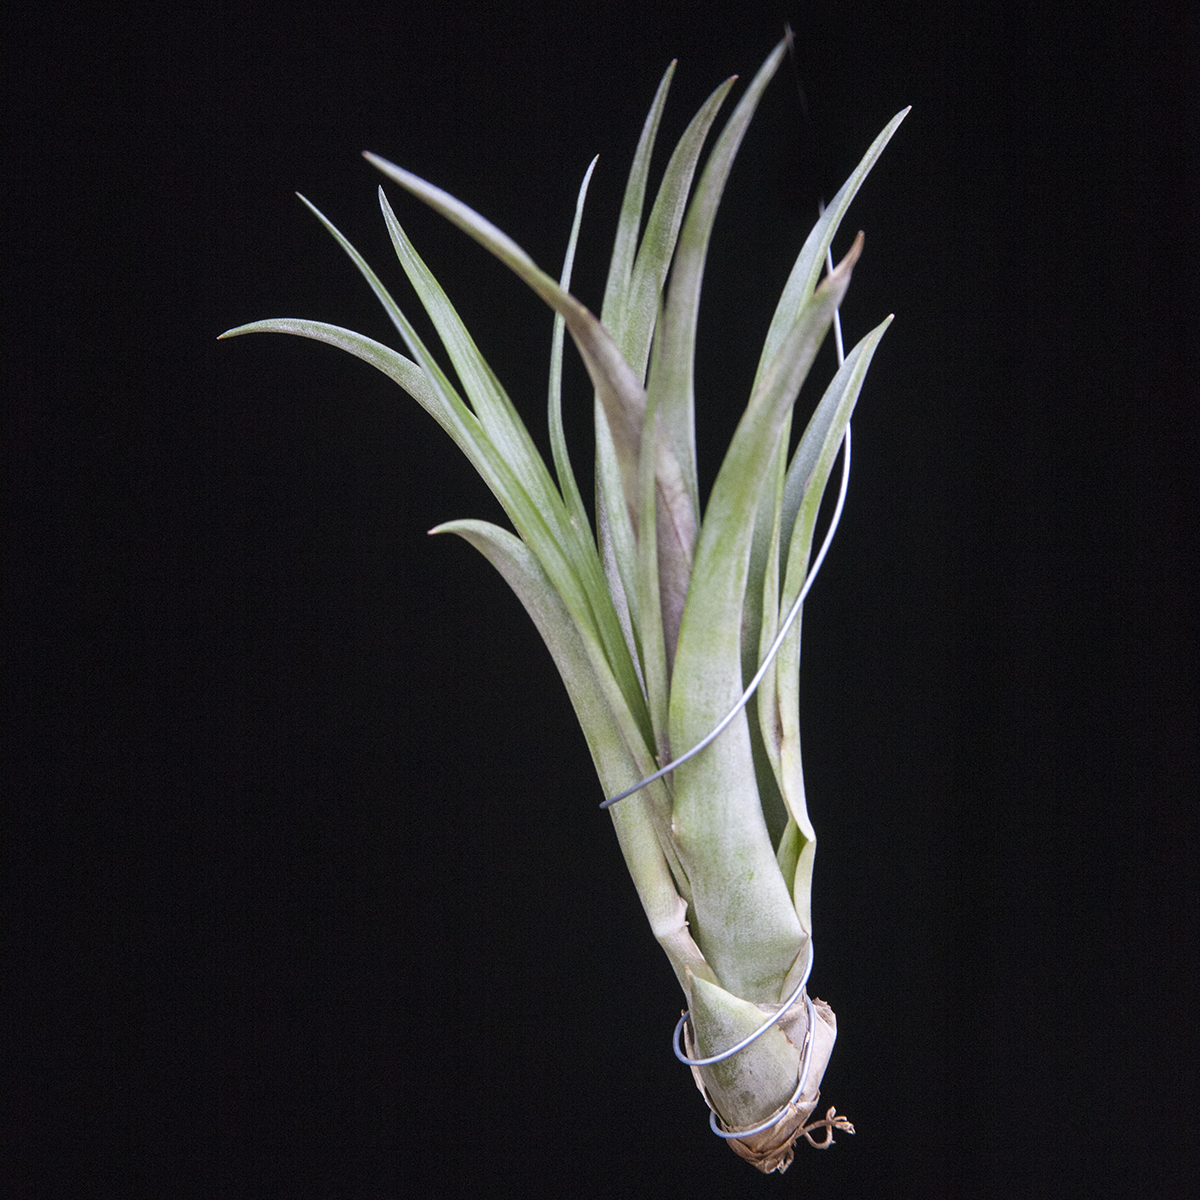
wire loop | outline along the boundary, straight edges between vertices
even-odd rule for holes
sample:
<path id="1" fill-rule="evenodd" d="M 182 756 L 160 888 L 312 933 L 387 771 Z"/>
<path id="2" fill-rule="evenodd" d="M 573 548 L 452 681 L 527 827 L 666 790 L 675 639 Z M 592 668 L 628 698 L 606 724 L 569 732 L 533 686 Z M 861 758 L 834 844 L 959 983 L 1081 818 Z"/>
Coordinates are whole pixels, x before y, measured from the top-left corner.
<path id="1" fill-rule="evenodd" d="M 813 1049 L 813 1038 L 815 1019 L 815 1011 L 812 1000 L 806 995 L 805 997 L 808 1025 L 805 1037 L 797 1086 L 789 1101 L 774 1112 L 763 1122 L 751 1128 L 734 1131 L 723 1130 L 719 1126 L 720 1119 L 715 1111 L 710 1108 L 710 1128 L 715 1135 L 725 1140 L 739 1140 L 769 1130 L 786 1118 L 804 1091 L 807 1081 Z"/>
<path id="2" fill-rule="evenodd" d="M 820 549 L 797 597 L 770 648 L 741 698 L 712 731 L 688 751 L 632 786 L 602 802 L 599 807 L 606 809 L 670 773 L 711 744 L 729 725 L 750 700 L 781 646 L 797 617 L 829 549 L 843 510 L 849 481 L 851 450 L 851 426 L 848 420 L 842 440 L 843 470 L 836 506 Z M 845 361 L 840 315 L 835 309 L 833 320 L 837 357 L 839 368 Z M 833 272 L 832 251 L 827 247 L 826 263 L 829 273 Z M 823 201 L 819 210 L 824 213 Z"/>
<path id="3" fill-rule="evenodd" d="M 717 1055 L 707 1058 L 692 1059 L 683 1053 L 680 1046 L 680 1037 L 684 1024 L 690 1016 L 690 1010 L 685 1011 L 676 1026 L 673 1037 L 673 1047 L 675 1055 L 683 1064 L 693 1067 L 712 1065 L 727 1060 L 747 1047 L 781 1019 L 790 1009 L 800 997 L 811 973 L 814 956 L 813 946 L 811 936 L 808 942 L 808 956 L 807 963 L 800 982 L 784 1005 L 756 1030 L 738 1043 Z"/>
<path id="4" fill-rule="evenodd" d="M 848 486 L 851 449 L 851 429 L 848 421 L 842 442 L 843 460 L 842 478 L 835 510 L 821 547 L 798 595 L 771 646 L 751 681 L 738 701 L 712 731 L 688 751 L 653 773 L 621 792 L 604 800 L 599 807 L 606 809 L 670 773 L 706 748 L 725 730 L 748 703 L 775 657 L 798 616 L 830 546 L 843 510 Z"/>

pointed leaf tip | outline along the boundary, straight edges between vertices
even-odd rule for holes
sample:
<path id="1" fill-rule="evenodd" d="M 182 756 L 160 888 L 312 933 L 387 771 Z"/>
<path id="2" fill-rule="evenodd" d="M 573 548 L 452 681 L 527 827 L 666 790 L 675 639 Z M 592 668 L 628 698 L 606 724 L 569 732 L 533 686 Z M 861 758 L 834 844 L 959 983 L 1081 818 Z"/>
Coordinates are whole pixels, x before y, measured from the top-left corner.
<path id="1" fill-rule="evenodd" d="M 825 277 L 817 291 L 828 291 L 847 286 L 852 272 L 862 254 L 865 243 L 865 234 L 860 230 L 850 248 L 836 266 L 833 272 Z"/>
<path id="2" fill-rule="evenodd" d="M 865 232 L 859 230 L 851 247 L 837 266 L 837 271 L 844 271 L 848 272 L 853 269 L 862 253 L 865 245 Z"/>

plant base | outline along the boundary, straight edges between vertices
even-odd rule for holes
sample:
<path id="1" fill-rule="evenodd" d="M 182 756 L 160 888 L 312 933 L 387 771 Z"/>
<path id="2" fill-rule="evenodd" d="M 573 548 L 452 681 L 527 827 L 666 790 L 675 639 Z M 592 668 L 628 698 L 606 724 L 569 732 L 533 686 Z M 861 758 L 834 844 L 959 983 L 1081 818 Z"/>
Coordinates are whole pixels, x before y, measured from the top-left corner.
<path id="1" fill-rule="evenodd" d="M 764 1173 L 784 1172 L 793 1160 L 795 1142 L 803 1135 L 815 1148 L 824 1149 L 832 1145 L 834 1128 L 853 1134 L 854 1127 L 831 1106 L 823 1120 L 805 1124 L 818 1103 L 820 1085 L 836 1039 L 836 1018 L 830 1005 L 813 997 L 813 1006 L 817 1020 L 813 1033 L 814 1043 L 808 1076 L 798 1101 L 788 1104 L 776 1124 L 760 1133 L 726 1139 L 734 1152 Z M 808 1031 L 805 1005 L 798 1003 L 792 1011 L 780 1021 L 779 1027 L 799 1049 Z M 692 1067 L 693 1078 L 705 1101 L 726 1133 L 737 1133 L 738 1127 L 727 1124 L 714 1104 L 703 1079 L 701 1068 Z M 685 1023 L 684 1038 L 689 1056 L 695 1056 L 690 1027 Z M 825 1139 L 819 1142 L 811 1135 L 818 1129 L 825 1129 Z"/>

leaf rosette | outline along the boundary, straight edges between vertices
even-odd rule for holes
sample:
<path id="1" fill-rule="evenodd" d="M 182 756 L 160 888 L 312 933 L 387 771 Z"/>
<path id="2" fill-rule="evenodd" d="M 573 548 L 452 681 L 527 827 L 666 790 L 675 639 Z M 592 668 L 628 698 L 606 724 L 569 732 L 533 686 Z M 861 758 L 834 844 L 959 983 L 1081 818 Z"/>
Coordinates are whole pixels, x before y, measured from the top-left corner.
<path id="1" fill-rule="evenodd" d="M 683 1059 L 717 1059 L 733 1045 L 749 1043 L 732 1056 L 692 1069 L 721 1136 L 763 1171 L 786 1169 L 796 1138 L 817 1128 L 853 1129 L 834 1113 L 807 1127 L 837 1032 L 832 1010 L 805 992 L 812 951 L 811 884 L 816 837 L 807 813 L 801 764 L 798 696 L 800 623 L 795 619 L 769 663 L 768 653 L 809 581 L 817 513 L 874 351 L 891 318 L 878 325 L 847 354 L 789 454 L 796 399 L 848 286 L 863 238 L 822 278 L 830 246 L 851 201 L 907 111 L 886 126 L 807 236 L 775 309 L 747 404 L 703 509 L 695 464 L 694 359 L 703 270 L 717 208 L 742 137 L 787 47 L 781 41 L 751 81 L 700 167 L 702 151 L 734 79 L 717 88 L 688 125 L 666 165 L 643 229 L 650 163 L 675 64 L 667 69 L 646 119 L 627 183 L 599 319 L 569 289 L 591 163 L 581 187 L 563 269 L 557 281 L 484 217 L 437 187 L 374 154 L 365 155 L 386 177 L 442 214 L 508 266 L 555 312 L 548 404 L 553 473 L 442 288 L 423 262 L 380 187 L 380 207 L 400 265 L 430 320 L 458 382 L 443 369 L 379 278 L 339 230 L 305 200 L 361 272 L 393 322 L 407 354 L 337 325 L 298 319 L 257 320 L 220 336 L 283 331 L 346 349 L 393 379 L 453 438 L 498 499 L 516 532 L 471 518 L 446 522 L 431 532 L 454 532 L 475 546 L 503 576 L 530 615 L 559 669 L 607 797 L 618 796 L 676 761 L 680 764 L 608 807 L 621 849 L 652 929 L 688 1000 Z M 570 334 L 595 388 L 595 531 L 571 467 L 562 421 L 563 331 Z M 722 733 L 694 757 L 679 760 L 733 713 Z M 765 663 L 754 699 L 742 703 L 746 681 Z"/>

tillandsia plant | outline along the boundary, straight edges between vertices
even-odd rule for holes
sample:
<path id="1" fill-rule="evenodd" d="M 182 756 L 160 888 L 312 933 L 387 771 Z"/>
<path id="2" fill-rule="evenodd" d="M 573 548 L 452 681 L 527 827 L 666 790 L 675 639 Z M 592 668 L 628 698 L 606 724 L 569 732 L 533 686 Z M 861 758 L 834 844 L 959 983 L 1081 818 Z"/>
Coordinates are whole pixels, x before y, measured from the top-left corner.
<path id="1" fill-rule="evenodd" d="M 242 325 L 221 336 L 270 331 L 302 335 L 348 350 L 392 378 L 445 428 L 496 495 L 517 533 L 480 520 L 453 520 L 432 531 L 457 533 L 481 551 L 501 573 L 532 617 L 560 671 L 589 747 L 624 857 L 655 937 L 667 955 L 688 1002 L 674 1042 L 711 1110 L 711 1128 L 762 1171 L 785 1170 L 798 1136 L 828 1146 L 834 1128 L 853 1130 L 835 1111 L 808 1125 L 837 1030 L 832 1009 L 806 995 L 812 960 L 811 890 L 815 837 L 805 806 L 798 709 L 800 605 L 814 572 L 810 563 L 818 510 L 885 320 L 846 355 L 790 455 L 791 416 L 800 388 L 837 311 L 863 244 L 861 233 L 835 269 L 828 250 L 849 204 L 905 113 L 893 118 L 822 214 L 799 253 L 769 326 L 752 390 L 701 517 L 694 435 L 693 368 L 702 273 L 717 207 L 737 149 L 762 93 L 786 53 L 786 40 L 772 51 L 717 137 L 693 189 L 704 143 L 735 78 L 722 83 L 693 118 L 671 155 L 642 229 L 650 160 L 675 63 L 665 73 L 643 128 L 626 189 L 599 320 L 570 293 L 570 275 L 592 163 L 581 187 L 561 278 L 557 282 L 483 217 L 435 186 L 372 154 L 366 156 L 383 174 L 442 214 L 500 259 L 555 311 L 548 401 L 553 476 L 510 400 L 379 190 L 383 216 L 401 266 L 430 318 L 458 380 L 451 379 L 367 263 L 321 212 L 313 211 L 358 267 L 396 326 L 408 355 L 346 329 L 310 320 L 277 319 Z M 570 464 L 560 412 L 564 329 L 570 333 L 595 387 L 595 533 Z"/>

